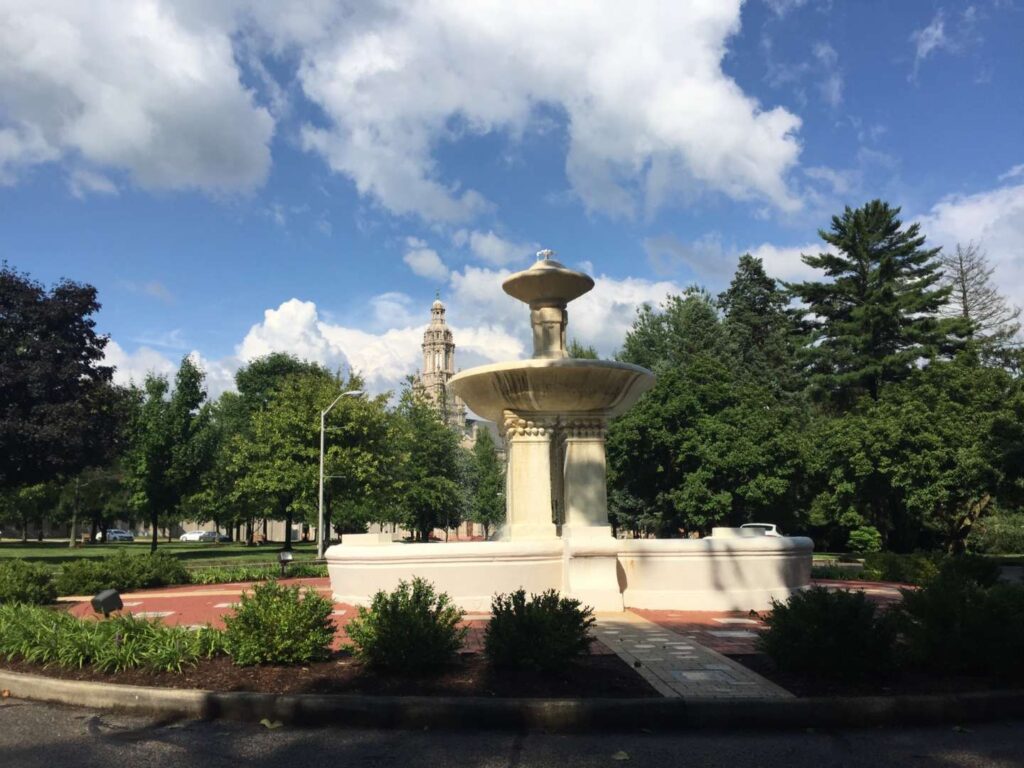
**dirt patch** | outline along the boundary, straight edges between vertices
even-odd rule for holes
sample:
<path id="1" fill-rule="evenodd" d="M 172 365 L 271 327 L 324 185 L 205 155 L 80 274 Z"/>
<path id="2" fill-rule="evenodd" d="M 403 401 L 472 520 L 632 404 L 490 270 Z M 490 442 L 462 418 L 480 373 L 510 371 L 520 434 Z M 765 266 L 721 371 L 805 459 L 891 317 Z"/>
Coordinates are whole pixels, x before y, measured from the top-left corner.
<path id="1" fill-rule="evenodd" d="M 304 666 L 271 666 L 237 667 L 226 656 L 205 660 L 178 673 L 154 673 L 141 670 L 130 670 L 118 673 L 104 673 L 88 668 L 83 669 L 45 668 L 21 662 L 0 662 L 0 666 L 10 671 L 44 675 L 64 679 L 171 688 L 278 693 L 413 695 L 550 698 L 625 698 L 658 697 L 658 693 L 621 659 L 612 655 L 593 655 L 585 657 L 554 674 L 523 671 L 491 670 L 481 654 L 463 654 L 452 663 L 421 677 L 405 678 L 375 674 L 350 656 L 337 653 L 331 660 Z"/>
<path id="2" fill-rule="evenodd" d="M 922 672 L 902 671 L 882 680 L 857 680 L 841 682 L 795 675 L 781 671 L 766 654 L 728 654 L 730 658 L 789 691 L 798 697 L 825 697 L 886 696 L 920 694 L 953 694 L 969 692 L 1007 690 L 1019 690 L 1024 686 L 1002 678 L 980 676 L 927 674 Z"/>

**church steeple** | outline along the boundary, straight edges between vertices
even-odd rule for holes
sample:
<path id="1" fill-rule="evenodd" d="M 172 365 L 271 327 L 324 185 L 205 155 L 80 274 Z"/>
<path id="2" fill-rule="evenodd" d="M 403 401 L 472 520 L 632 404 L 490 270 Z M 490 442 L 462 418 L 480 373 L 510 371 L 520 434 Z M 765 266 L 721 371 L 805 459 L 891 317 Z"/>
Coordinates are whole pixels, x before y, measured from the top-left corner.
<path id="1" fill-rule="evenodd" d="M 452 426 L 463 427 L 465 419 L 465 407 L 461 400 L 448 392 L 448 382 L 455 372 L 455 346 L 451 329 L 447 326 L 445 318 L 446 307 L 438 296 L 431 306 L 431 321 L 424 333 L 422 345 L 423 359 L 422 373 L 418 382 L 427 396 L 433 401 L 445 422 Z"/>

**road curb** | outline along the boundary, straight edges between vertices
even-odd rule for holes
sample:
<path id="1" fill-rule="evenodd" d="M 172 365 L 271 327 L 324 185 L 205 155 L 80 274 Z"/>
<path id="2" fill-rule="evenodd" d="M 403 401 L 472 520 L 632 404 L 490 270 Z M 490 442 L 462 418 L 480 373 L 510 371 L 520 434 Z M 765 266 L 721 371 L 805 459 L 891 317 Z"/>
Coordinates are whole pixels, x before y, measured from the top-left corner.
<path id="1" fill-rule="evenodd" d="M 760 728 L 789 729 L 953 724 L 1024 718 L 1024 691 L 880 697 L 816 698 L 777 700 L 585 699 L 502 699 L 490 698 L 247 693 L 159 688 L 67 680 L 0 670 L 0 687 L 16 698 L 174 718 L 258 721 L 264 718 L 293 725 L 338 725 L 376 728 L 477 730 L 488 729 L 560 732 Z"/>

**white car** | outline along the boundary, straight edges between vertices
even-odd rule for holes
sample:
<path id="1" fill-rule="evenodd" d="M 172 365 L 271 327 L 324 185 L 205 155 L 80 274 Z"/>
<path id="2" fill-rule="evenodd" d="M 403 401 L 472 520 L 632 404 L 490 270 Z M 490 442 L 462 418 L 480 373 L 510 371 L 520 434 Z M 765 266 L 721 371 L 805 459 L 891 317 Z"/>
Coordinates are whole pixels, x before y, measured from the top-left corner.
<path id="1" fill-rule="evenodd" d="M 110 542 L 134 542 L 134 537 L 130 532 L 120 529 L 107 529 L 105 537 L 102 533 L 98 535 L 101 541 Z"/>
<path id="2" fill-rule="evenodd" d="M 776 524 L 760 523 L 748 523 L 741 525 L 741 529 L 754 529 L 763 530 L 765 536 L 774 537 L 781 537 L 782 535 L 778 530 Z"/>
<path id="3" fill-rule="evenodd" d="M 182 542 L 196 542 L 217 541 L 218 537 L 217 533 L 213 531 L 191 531 L 183 534 L 178 538 Z"/>

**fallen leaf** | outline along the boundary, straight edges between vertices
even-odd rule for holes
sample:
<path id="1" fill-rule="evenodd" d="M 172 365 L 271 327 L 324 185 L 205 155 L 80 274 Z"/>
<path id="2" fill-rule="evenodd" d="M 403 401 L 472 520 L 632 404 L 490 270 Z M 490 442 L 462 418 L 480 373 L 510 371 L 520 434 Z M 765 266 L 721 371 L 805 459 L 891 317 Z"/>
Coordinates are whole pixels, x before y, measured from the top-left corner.
<path id="1" fill-rule="evenodd" d="M 264 718 L 259 722 L 269 730 L 273 730 L 282 727 L 283 723 L 280 721 L 272 721 L 266 718 Z"/>
<path id="2" fill-rule="evenodd" d="M 618 761 L 626 761 L 630 760 L 630 756 L 627 752 L 620 750 L 612 755 L 611 759 Z"/>
<path id="3" fill-rule="evenodd" d="M 0 699 L 6 699 L 10 697 L 11 693 L 9 689 L 3 689 L 1 690 L 0 691 Z"/>

